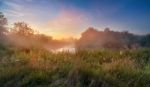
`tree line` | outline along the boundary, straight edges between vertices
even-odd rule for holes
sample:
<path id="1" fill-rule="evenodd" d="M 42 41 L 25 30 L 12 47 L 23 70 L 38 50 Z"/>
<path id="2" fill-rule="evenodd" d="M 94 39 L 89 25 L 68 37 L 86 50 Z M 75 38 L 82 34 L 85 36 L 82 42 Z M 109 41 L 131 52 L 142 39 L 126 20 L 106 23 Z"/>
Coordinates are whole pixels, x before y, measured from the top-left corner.
<path id="1" fill-rule="evenodd" d="M 120 32 L 116 31 L 113 31 L 108 28 L 105 28 L 104 31 L 99 31 L 96 29 L 92 27 L 91 27 L 86 30 L 86 31 L 81 34 L 81 37 L 76 43 L 77 48 L 83 49 L 81 48 L 88 49 L 116 49 L 114 50 L 123 49 L 127 49 L 125 50 L 131 49 L 148 48 L 150 47 L 150 34 L 144 35 L 138 35 L 131 33 L 127 31 Z"/>
<path id="2" fill-rule="evenodd" d="M 56 49 L 64 46 L 65 45 L 69 44 L 69 42 L 60 40 L 56 40 L 54 39 L 50 36 L 44 35 L 46 34 L 41 34 L 36 31 L 30 27 L 27 23 L 23 22 L 18 22 L 14 23 L 12 28 L 7 27 L 7 17 L 6 19 L 2 12 L 0 12 L 0 44 L 5 44 L 6 46 L 6 44 L 10 46 L 16 46 L 16 47 L 28 49 L 33 48 L 45 48 L 49 50 L 50 49 Z"/>
<path id="3" fill-rule="evenodd" d="M 138 35 L 131 33 L 127 31 L 122 32 L 114 31 L 110 30 L 109 28 L 105 28 L 104 31 L 97 31 L 99 30 L 92 27 L 89 27 L 87 30 L 82 33 L 80 38 L 78 40 L 74 40 L 75 44 L 75 47 L 78 49 L 116 49 L 114 50 L 123 49 L 132 49 L 145 48 L 149 48 L 150 46 L 150 34 L 144 35 Z M 11 46 L 14 46 L 24 48 L 29 48 L 36 47 L 50 49 L 55 49 L 63 47 L 63 46 L 71 44 L 72 43 L 65 41 L 67 40 L 55 40 L 50 36 L 45 35 L 34 31 L 27 23 L 23 22 L 15 22 L 12 28 L 8 28 L 7 25 L 7 17 L 6 19 L 2 12 L 0 12 L 0 44 L 2 43 L 7 44 Z"/>

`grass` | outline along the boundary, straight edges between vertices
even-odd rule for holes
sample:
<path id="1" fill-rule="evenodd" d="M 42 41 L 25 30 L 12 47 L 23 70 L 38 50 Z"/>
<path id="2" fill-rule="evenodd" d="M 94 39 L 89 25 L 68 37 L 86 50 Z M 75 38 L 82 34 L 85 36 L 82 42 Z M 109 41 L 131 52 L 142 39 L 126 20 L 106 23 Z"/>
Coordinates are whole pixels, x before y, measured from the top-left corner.
<path id="1" fill-rule="evenodd" d="M 80 50 L 78 51 L 74 54 L 66 52 L 54 53 L 47 51 L 43 49 L 31 49 L 30 51 L 26 52 L 26 50 L 10 47 L 9 48 L 5 46 L 1 45 L 0 46 L 0 87 L 150 87 L 150 50 L 146 49 L 135 50 L 121 51 L 93 50 Z"/>

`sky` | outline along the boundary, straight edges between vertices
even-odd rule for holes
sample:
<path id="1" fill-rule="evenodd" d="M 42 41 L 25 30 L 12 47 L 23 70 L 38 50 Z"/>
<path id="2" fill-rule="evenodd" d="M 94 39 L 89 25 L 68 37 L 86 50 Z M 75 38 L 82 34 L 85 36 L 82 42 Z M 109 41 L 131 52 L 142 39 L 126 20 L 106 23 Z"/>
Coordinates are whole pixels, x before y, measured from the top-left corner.
<path id="1" fill-rule="evenodd" d="M 89 27 L 93 27 L 99 30 L 103 30 L 104 28 L 108 27 L 112 30 L 117 31 L 127 31 L 138 34 L 146 34 L 150 33 L 150 0 L 0 0 L 0 11 L 7 17 L 9 26 L 12 26 L 14 22 L 21 22 L 23 21 L 29 24 L 33 29 L 45 34 L 52 36 L 57 39 L 61 38 L 76 37 L 80 37 L 80 34 L 84 31 Z"/>

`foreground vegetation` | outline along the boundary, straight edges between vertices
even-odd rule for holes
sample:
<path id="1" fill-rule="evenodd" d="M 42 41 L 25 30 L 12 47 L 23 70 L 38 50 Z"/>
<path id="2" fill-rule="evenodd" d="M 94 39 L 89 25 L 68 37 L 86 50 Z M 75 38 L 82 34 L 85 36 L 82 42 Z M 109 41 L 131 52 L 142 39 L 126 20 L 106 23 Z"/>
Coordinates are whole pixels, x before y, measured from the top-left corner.
<path id="1" fill-rule="evenodd" d="M 12 47 L 7 47 L 3 45 L 0 45 L 0 87 L 150 87 L 150 50 L 146 49 L 137 50 L 123 51 L 93 51 L 81 50 L 74 53 L 65 52 L 55 53 L 50 52 L 43 49 L 34 49 L 34 48 L 29 50 L 25 49 L 21 49 Z"/>
<path id="2" fill-rule="evenodd" d="M 41 34 L 35 33 L 26 23 L 22 22 L 15 23 L 13 28 L 9 32 L 6 26 L 8 21 L 0 11 L 0 87 L 150 87 L 150 48 L 150 35 L 140 36 L 134 35 L 130 33 L 126 32 L 117 32 L 111 31 L 107 29 L 103 32 L 93 29 L 89 29 L 80 36 L 82 36 L 78 41 L 74 40 L 70 42 L 66 41 L 59 41 L 55 40 L 48 36 Z M 82 49 L 89 48 L 85 50 L 77 50 L 75 53 L 65 52 L 54 53 L 49 50 L 53 49 L 57 49 L 65 46 L 71 44 L 75 44 L 74 41 L 76 41 L 76 47 Z M 99 50 L 91 50 L 95 48 Z M 107 50 L 101 50 L 103 49 L 109 49 Z M 117 49 L 118 51 L 113 51 Z M 120 52 L 119 50 L 124 50 Z"/>

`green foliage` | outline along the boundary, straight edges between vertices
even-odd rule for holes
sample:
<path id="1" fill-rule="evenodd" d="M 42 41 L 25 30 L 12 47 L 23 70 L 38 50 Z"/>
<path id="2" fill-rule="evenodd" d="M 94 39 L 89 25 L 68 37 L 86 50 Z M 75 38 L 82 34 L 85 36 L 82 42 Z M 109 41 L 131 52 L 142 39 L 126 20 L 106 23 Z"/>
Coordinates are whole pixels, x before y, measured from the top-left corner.
<path id="1" fill-rule="evenodd" d="M 55 87 L 149 87 L 150 85 L 150 54 L 150 50 L 145 49 L 141 50 L 119 51 L 112 51 L 102 50 L 104 51 L 96 50 L 91 51 L 85 50 L 79 50 L 74 54 L 66 52 L 54 53 L 47 51 L 43 49 L 32 49 L 28 52 L 16 48 L 10 47 L 9 48 L 3 45 L 0 45 L 0 52 L 3 52 L 1 56 L 2 60 L 3 57 L 3 61 L 1 60 L 0 67 L 0 87 Z"/>

